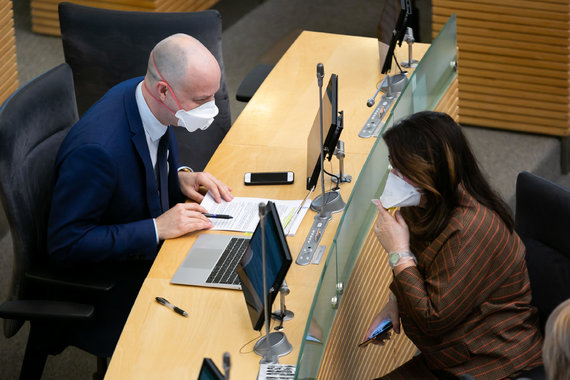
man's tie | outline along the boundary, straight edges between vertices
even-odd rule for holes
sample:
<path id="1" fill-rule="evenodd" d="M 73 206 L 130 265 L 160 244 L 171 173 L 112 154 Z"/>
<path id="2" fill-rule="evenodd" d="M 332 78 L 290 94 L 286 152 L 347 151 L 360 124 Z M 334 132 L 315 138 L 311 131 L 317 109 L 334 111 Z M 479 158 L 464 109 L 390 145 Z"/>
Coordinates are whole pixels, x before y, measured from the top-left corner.
<path id="1" fill-rule="evenodd" d="M 168 180 L 167 157 L 169 134 L 168 129 L 165 134 L 161 137 L 158 148 L 157 155 L 157 178 L 159 186 L 159 192 L 162 211 L 163 213 L 169 209 L 168 194 Z"/>

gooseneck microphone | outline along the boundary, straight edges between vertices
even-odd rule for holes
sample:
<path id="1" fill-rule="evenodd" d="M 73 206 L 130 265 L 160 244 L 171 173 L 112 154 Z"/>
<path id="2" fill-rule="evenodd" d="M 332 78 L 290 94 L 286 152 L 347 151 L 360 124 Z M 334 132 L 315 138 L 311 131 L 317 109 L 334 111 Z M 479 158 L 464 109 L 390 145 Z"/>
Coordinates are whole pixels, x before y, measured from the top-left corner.
<path id="1" fill-rule="evenodd" d="M 325 209 L 326 199 L 324 181 L 324 151 L 323 128 L 323 112 L 322 95 L 322 91 L 324 72 L 324 67 L 322 63 L 317 63 L 317 74 L 319 93 L 319 109 L 320 131 L 320 155 L 321 185 L 322 195 L 321 208 L 319 214 L 323 218 L 325 215 Z"/>
<path id="2" fill-rule="evenodd" d="M 230 368 L 231 367 L 230 362 L 230 354 L 227 352 L 226 351 L 223 355 L 223 362 L 224 378 L 225 380 L 229 380 Z"/>
<path id="3" fill-rule="evenodd" d="M 321 87 L 322 87 L 323 83 L 324 73 L 324 67 L 322 63 L 318 63 L 317 66 L 317 72 L 318 86 Z"/>
<path id="4" fill-rule="evenodd" d="M 372 107 L 375 103 L 375 98 L 376 98 L 378 94 L 381 89 L 381 84 L 380 84 L 377 89 L 373 96 L 374 97 L 372 97 L 368 99 L 366 104 L 368 107 Z"/>

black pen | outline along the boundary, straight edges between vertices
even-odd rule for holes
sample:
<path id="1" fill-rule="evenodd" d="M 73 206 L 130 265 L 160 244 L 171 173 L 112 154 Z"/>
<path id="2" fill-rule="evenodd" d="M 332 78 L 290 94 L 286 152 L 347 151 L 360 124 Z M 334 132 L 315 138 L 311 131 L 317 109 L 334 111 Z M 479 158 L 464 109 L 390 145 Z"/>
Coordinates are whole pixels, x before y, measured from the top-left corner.
<path id="1" fill-rule="evenodd" d="M 156 297 L 156 301 L 161 304 L 171 309 L 175 312 L 185 317 L 188 317 L 188 313 L 185 311 L 173 305 L 163 297 Z"/>
<path id="2" fill-rule="evenodd" d="M 228 219 L 232 219 L 233 217 L 234 216 L 223 214 L 217 214 L 203 213 L 204 216 L 208 218 Z"/>

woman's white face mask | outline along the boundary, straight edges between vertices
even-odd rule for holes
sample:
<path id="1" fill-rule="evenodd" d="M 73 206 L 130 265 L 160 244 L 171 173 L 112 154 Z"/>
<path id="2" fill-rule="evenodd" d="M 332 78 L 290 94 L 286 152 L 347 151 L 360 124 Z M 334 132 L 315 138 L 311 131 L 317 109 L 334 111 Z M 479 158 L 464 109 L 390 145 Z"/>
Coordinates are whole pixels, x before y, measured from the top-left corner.
<path id="1" fill-rule="evenodd" d="M 416 188 L 397 175 L 390 171 L 383 193 L 380 198 L 380 200 L 384 208 L 413 206 L 417 206 L 420 204 L 421 194 Z"/>
<path id="2" fill-rule="evenodd" d="M 176 112 L 175 115 L 178 119 L 178 126 L 186 128 L 189 132 L 193 132 L 199 129 L 206 130 L 212 123 L 215 117 L 219 112 L 219 111 L 213 99 L 191 110 L 187 111 L 181 109 Z"/>

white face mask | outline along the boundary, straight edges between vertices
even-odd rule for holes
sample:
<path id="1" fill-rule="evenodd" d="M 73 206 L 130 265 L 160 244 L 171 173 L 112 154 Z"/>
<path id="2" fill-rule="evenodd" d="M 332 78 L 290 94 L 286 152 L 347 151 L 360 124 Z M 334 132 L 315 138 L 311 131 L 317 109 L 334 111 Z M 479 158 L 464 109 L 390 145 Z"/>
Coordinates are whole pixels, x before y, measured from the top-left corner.
<path id="1" fill-rule="evenodd" d="M 199 129 L 204 130 L 208 128 L 212 123 L 215 117 L 219 112 L 214 100 L 208 102 L 203 104 L 198 107 L 188 111 L 183 110 L 179 110 L 174 114 L 178 119 L 178 126 L 186 128 L 189 132 L 193 132 Z"/>
<path id="2" fill-rule="evenodd" d="M 398 207 L 415 206 L 420 205 L 421 195 L 419 191 L 400 177 L 390 171 L 383 193 L 380 198 L 380 200 L 384 208 Z"/>

